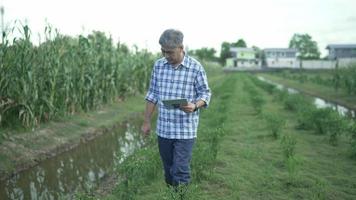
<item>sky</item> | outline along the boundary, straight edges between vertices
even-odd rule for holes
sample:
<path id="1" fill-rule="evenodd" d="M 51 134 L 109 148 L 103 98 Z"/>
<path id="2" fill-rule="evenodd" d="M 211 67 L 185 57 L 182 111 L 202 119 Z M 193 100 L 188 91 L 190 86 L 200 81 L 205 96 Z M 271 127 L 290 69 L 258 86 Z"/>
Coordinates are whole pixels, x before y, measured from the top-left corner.
<path id="1" fill-rule="evenodd" d="M 189 49 L 198 49 L 203 47 L 214 48 L 219 52 L 222 42 L 235 42 L 239 39 L 243 39 L 249 47 L 256 46 L 260 48 L 287 48 L 290 40 L 295 33 L 312 35 L 312 40 L 316 41 L 323 57 L 328 53 L 325 49 L 328 44 L 342 44 L 349 43 L 356 44 L 356 0 L 350 0 L 174 0 L 44 0 L 0 0 L 0 6 L 4 6 L 4 21 L 5 27 L 10 28 L 17 24 L 28 24 L 31 30 L 33 40 L 40 42 L 39 35 L 43 35 L 46 24 L 58 29 L 61 34 L 75 36 L 82 34 L 87 35 L 93 31 L 101 31 L 112 37 L 115 42 L 119 41 L 130 46 L 136 45 L 141 49 L 147 49 L 153 52 L 158 52 L 160 48 L 158 41 L 160 35 L 165 29 L 172 28 L 181 30 L 184 34 L 184 44 Z"/>

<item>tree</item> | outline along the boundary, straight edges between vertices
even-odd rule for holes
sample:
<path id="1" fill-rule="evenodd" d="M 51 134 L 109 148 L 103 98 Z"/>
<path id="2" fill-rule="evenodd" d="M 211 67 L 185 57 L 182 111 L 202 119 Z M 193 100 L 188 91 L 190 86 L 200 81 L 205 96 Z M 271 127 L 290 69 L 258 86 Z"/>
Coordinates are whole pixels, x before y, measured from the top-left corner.
<path id="1" fill-rule="evenodd" d="M 246 42 L 242 39 L 239 39 L 237 42 L 233 43 L 231 43 L 232 48 L 233 47 L 237 47 L 246 48 L 247 46 Z"/>
<path id="2" fill-rule="evenodd" d="M 220 63 L 223 65 L 225 65 L 226 59 L 227 58 L 231 57 L 230 48 L 230 43 L 226 42 L 223 42 L 221 45 L 220 59 Z"/>
<path id="3" fill-rule="evenodd" d="M 216 61 L 216 57 L 215 56 L 216 50 L 213 48 L 209 48 L 203 47 L 203 48 L 191 51 L 189 53 L 194 55 L 198 57 L 199 59 L 209 61 Z"/>
<path id="4" fill-rule="evenodd" d="M 242 39 L 239 39 L 238 41 L 234 43 L 224 42 L 222 43 L 221 48 L 220 57 L 220 61 L 222 65 L 225 65 L 226 59 L 230 57 L 231 57 L 230 48 L 231 47 L 237 47 L 246 48 L 247 46 L 246 42 Z"/>
<path id="5" fill-rule="evenodd" d="M 318 48 L 317 42 L 312 40 L 312 37 L 308 34 L 296 34 L 298 33 L 294 34 L 289 43 L 289 48 L 293 48 L 297 49 L 299 53 L 298 58 L 301 59 L 319 59 L 320 57 L 320 52 Z"/>
<path id="6" fill-rule="evenodd" d="M 264 55 L 263 54 L 263 49 L 262 51 L 259 47 L 255 46 L 252 46 L 252 50 L 253 48 L 256 53 L 256 59 L 262 59 Z"/>

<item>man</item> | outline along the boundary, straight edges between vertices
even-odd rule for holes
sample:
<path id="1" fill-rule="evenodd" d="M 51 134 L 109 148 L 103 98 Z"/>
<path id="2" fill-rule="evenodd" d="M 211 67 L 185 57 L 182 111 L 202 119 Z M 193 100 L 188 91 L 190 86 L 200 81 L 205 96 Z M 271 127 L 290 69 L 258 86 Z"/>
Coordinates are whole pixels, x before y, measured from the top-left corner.
<path id="1" fill-rule="evenodd" d="M 166 183 L 171 186 L 185 185 L 190 182 L 190 163 L 193 145 L 197 136 L 197 131 L 199 119 L 199 109 L 208 106 L 211 96 L 211 92 L 209 88 L 205 71 L 200 63 L 187 55 L 184 51 L 183 40 L 183 34 L 179 30 L 169 29 L 164 31 L 160 37 L 159 42 L 164 57 L 155 62 L 151 77 L 150 86 L 146 98 L 146 108 L 144 118 L 144 122 L 142 126 L 142 130 L 145 135 L 149 135 L 151 128 L 151 117 L 157 105 L 159 112 L 156 131 L 158 136 L 158 146 L 164 169 Z M 187 99 L 187 103 L 176 107 L 170 107 L 163 104 L 162 100 L 171 100 L 173 99 Z"/>

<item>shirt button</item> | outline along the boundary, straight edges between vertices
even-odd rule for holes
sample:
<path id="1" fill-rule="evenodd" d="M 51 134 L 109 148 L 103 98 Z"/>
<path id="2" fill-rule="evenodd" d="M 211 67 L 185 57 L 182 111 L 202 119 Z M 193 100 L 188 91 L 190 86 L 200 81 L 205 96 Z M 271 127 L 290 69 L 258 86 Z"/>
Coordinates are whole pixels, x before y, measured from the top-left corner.
<path id="1" fill-rule="evenodd" d="M 174 81 L 175 80 L 171 80 L 172 84 Z"/>

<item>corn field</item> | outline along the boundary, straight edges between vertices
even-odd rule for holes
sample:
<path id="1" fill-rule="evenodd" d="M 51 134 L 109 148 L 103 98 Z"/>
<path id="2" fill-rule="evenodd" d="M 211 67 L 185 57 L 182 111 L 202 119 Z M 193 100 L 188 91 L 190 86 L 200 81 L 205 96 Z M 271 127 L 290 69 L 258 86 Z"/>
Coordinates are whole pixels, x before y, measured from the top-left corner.
<path id="1" fill-rule="evenodd" d="M 10 43 L 6 35 L 4 44 L 0 44 L 0 126 L 5 127 L 21 124 L 26 127 L 34 127 L 42 122 L 50 120 L 55 117 L 69 115 L 77 112 L 93 110 L 104 104 L 112 102 L 127 95 L 145 92 L 147 85 L 152 65 L 156 56 L 144 50 L 139 51 L 136 47 L 132 52 L 126 45 L 120 43 L 116 44 L 102 32 L 94 32 L 86 37 L 82 36 L 72 37 L 62 35 L 48 26 L 45 30 L 46 41 L 36 46 L 31 42 L 31 32 L 28 26 L 19 27 L 22 37 L 13 39 Z"/>

